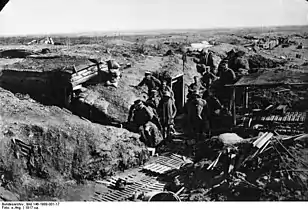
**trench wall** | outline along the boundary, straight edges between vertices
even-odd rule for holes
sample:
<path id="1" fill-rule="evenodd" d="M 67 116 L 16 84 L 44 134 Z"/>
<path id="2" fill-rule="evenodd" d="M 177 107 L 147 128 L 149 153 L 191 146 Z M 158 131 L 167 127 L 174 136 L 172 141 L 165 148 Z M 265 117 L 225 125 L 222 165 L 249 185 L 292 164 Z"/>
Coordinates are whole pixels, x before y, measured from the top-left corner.
<path id="1" fill-rule="evenodd" d="M 68 87 L 68 85 L 58 72 L 49 72 L 27 71 L 20 71 L 14 70 L 6 69 L 1 71 L 0 78 L 0 87 L 1 87 L 14 93 L 18 93 L 27 94 L 37 101 L 43 104 L 48 105 L 54 105 L 62 107 L 66 107 L 65 100 L 65 94 L 70 94 L 69 92 L 65 93 L 64 88 Z M 107 125 L 114 124 L 116 120 L 109 115 L 108 116 L 107 110 L 103 110 L 92 105 L 82 100 L 74 99 L 68 108 L 76 115 L 84 117 L 93 122 Z"/>
<path id="2" fill-rule="evenodd" d="M 59 79 L 57 81 L 57 77 L 54 72 L 47 72 L 25 71 L 17 71 L 7 69 L 9 70 L 2 70 L 0 78 L 0 86 L 5 89 L 15 93 L 29 94 L 33 98 L 38 101 L 44 104 L 48 104 L 59 105 L 61 104 L 61 100 L 64 98 L 63 93 L 63 89 L 64 89 L 63 85 Z"/>

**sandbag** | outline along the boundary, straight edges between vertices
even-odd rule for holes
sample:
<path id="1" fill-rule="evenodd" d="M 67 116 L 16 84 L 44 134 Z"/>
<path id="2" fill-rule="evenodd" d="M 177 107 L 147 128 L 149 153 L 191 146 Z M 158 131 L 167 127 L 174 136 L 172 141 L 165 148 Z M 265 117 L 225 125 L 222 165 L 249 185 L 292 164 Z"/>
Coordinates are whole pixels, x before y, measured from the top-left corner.
<path id="1" fill-rule="evenodd" d="M 116 80 L 110 80 L 112 81 L 107 81 L 106 84 L 108 86 L 112 86 L 116 88 L 118 87 L 118 81 Z"/>
<path id="2" fill-rule="evenodd" d="M 218 137 L 220 141 L 221 140 L 224 144 L 229 145 L 231 145 L 239 143 L 243 141 L 244 139 L 236 134 L 237 133 L 222 133 L 224 134 L 220 134 Z"/>
<path id="3" fill-rule="evenodd" d="M 109 71 L 112 78 L 119 78 L 121 75 L 121 73 L 119 69 L 110 69 Z"/>
<path id="4" fill-rule="evenodd" d="M 107 61 L 108 69 L 119 69 L 120 67 L 120 65 L 114 60 L 109 60 Z"/>

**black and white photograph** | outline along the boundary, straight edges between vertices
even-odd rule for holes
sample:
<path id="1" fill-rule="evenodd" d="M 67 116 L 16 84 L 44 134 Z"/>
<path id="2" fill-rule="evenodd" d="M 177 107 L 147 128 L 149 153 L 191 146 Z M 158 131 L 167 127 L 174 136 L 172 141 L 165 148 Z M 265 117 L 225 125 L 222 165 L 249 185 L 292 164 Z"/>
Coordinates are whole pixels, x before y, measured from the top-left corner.
<path id="1" fill-rule="evenodd" d="M 308 0 L 79 0 L 0 0 L 0 207 L 5 210 L 37 210 L 47 207 L 61 208 L 62 204 L 73 202 L 81 208 L 109 208 L 105 202 L 137 204 L 144 202 L 199 203 L 203 209 L 210 203 L 253 202 L 308 201 Z M 177 205 L 169 208 L 179 209 Z M 254 206 L 247 204 L 246 209 Z"/>

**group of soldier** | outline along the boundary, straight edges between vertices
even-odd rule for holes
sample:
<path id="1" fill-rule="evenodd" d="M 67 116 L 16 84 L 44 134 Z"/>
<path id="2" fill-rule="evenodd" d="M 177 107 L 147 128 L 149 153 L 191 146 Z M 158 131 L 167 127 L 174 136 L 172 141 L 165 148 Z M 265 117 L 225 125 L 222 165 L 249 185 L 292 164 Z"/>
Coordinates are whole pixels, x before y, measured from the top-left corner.
<path id="1" fill-rule="evenodd" d="M 228 67 L 228 59 L 223 59 L 217 68 L 203 64 L 197 64 L 197 70 L 201 76 L 194 76 L 194 82 L 188 88 L 187 101 L 184 107 L 185 119 L 184 126 L 189 135 L 197 139 L 204 135 L 210 135 L 212 130 L 224 126 L 230 126 L 230 115 L 232 90 L 224 85 L 233 84 L 236 80 L 236 75 L 234 71 Z M 174 126 L 174 121 L 177 111 L 175 104 L 174 93 L 166 80 L 161 81 L 152 75 L 151 72 L 146 72 L 143 80 L 135 87 L 138 88 L 144 85 L 148 86 L 148 98 L 146 101 L 140 100 L 136 100 L 130 109 L 129 113 L 128 122 L 135 124 L 136 128 L 147 145 L 153 147 L 157 146 L 160 142 L 157 137 L 158 133 L 162 134 L 163 139 L 168 139 L 176 132 Z M 156 126 L 160 132 L 155 131 Z"/>
<path id="2" fill-rule="evenodd" d="M 213 62 L 208 62 L 211 52 L 205 51 L 204 54 L 204 62 L 197 64 L 197 71 L 201 76 L 194 76 L 194 81 L 188 88 L 187 102 L 185 106 L 188 121 L 187 122 L 188 132 L 195 136 L 198 140 L 203 135 L 211 135 L 211 131 L 222 128 L 228 129 L 232 126 L 231 109 L 234 102 L 232 99 L 233 89 L 225 85 L 234 84 L 239 77 L 233 69 L 229 68 L 228 64 L 233 55 L 234 57 L 235 51 L 231 50 L 224 59 L 223 58 L 217 67 L 216 67 Z"/>
<path id="3" fill-rule="evenodd" d="M 174 126 L 174 119 L 176 115 L 177 111 L 175 104 L 174 98 L 174 94 L 170 86 L 168 86 L 168 81 L 166 80 L 161 81 L 152 75 L 152 73 L 147 71 L 144 78 L 136 87 L 138 89 L 144 85 L 148 86 L 148 97 L 146 101 L 140 99 L 136 100 L 129 110 L 128 123 L 133 123 L 138 130 L 141 136 L 141 138 L 145 143 L 146 145 L 154 147 L 160 143 L 162 139 L 166 139 L 176 132 Z"/>

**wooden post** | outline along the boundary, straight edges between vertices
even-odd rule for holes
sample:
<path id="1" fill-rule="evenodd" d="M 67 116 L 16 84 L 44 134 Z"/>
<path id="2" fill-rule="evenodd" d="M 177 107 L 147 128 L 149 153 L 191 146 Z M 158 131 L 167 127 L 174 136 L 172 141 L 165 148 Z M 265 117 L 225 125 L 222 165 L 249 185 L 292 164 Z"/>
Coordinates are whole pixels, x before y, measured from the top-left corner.
<path id="1" fill-rule="evenodd" d="M 185 64 L 187 61 L 187 57 L 186 53 L 182 55 L 183 65 L 183 70 L 182 85 L 182 95 L 183 93 L 182 100 L 182 105 L 184 108 L 185 102 L 185 96 L 186 98 L 185 89 L 184 79 L 185 73 Z"/>
<path id="2" fill-rule="evenodd" d="M 182 109 L 184 107 L 185 103 L 185 90 L 184 79 L 184 75 L 183 73 L 182 80 Z"/>
<path id="3" fill-rule="evenodd" d="M 249 94 L 248 96 L 249 90 L 248 92 L 248 87 L 245 87 L 244 92 L 245 96 L 244 97 L 245 102 L 244 100 L 244 106 L 246 110 L 248 109 L 249 99 Z"/>
<path id="4" fill-rule="evenodd" d="M 233 124 L 235 127 L 236 123 L 236 105 L 235 101 L 236 97 L 236 90 L 235 92 L 236 88 L 234 87 L 232 87 L 232 102 L 231 100 L 232 106 L 232 110 Z"/>

